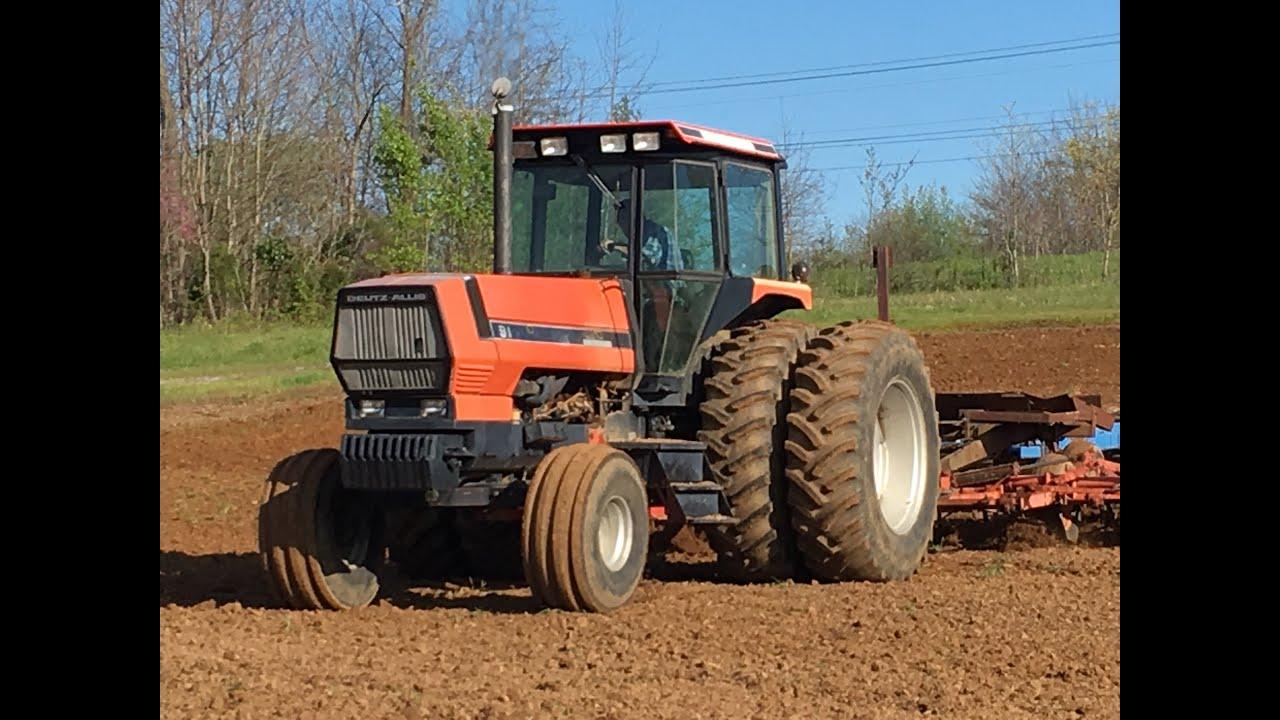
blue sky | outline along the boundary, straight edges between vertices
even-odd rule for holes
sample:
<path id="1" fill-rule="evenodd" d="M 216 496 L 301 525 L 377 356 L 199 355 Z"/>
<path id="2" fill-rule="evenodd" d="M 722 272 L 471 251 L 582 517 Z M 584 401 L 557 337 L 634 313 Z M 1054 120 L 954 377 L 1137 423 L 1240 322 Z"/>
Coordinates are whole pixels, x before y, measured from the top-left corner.
<path id="1" fill-rule="evenodd" d="M 1056 41 L 1120 32 L 1118 0 L 1059 2 L 858 2 L 782 0 L 646 0 L 624 4 L 637 50 L 658 51 L 647 78 L 651 82 L 679 81 L 907 59 Z M 639 102 L 645 118 L 674 118 L 779 140 L 784 124 L 811 140 L 991 127 L 1009 103 L 1029 121 L 1045 120 L 1074 100 L 1120 101 L 1119 44 L 1101 47 L 882 74 L 646 96 Z M 578 53 L 597 58 L 596 43 L 614 13 L 611 0 L 560 0 L 555 4 L 566 31 L 579 39 Z M 927 161 L 984 154 L 984 139 L 965 139 L 876 145 L 881 162 Z M 967 194 L 977 169 L 974 161 L 918 164 L 907 177 L 911 185 L 938 183 L 960 198 Z M 826 172 L 832 190 L 827 203 L 829 215 L 838 225 L 856 216 L 861 204 L 857 170 Z M 864 165 L 865 147 L 813 149 L 810 164 L 816 168 Z M 1071 44 L 1118 40 L 1118 36 Z"/>

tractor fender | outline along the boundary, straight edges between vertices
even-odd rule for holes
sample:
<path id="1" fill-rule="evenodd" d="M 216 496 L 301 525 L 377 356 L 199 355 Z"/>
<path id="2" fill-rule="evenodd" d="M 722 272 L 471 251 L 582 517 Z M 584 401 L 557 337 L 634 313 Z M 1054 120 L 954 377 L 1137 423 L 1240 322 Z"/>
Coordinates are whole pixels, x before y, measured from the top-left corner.
<path id="1" fill-rule="evenodd" d="M 704 342 L 720 331 L 756 320 L 770 318 L 788 310 L 799 309 L 808 310 L 812 308 L 812 288 L 804 283 L 745 277 L 728 277 L 722 284 L 717 294 L 700 338 L 700 342 Z"/>

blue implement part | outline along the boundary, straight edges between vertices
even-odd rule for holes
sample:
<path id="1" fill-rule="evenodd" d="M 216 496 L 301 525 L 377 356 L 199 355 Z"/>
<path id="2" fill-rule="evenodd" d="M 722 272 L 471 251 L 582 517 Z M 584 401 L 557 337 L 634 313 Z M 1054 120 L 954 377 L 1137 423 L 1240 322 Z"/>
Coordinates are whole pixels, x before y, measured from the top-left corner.
<path id="1" fill-rule="evenodd" d="M 1097 429 L 1092 437 L 1087 439 L 1103 451 L 1118 449 L 1120 445 L 1120 422 L 1116 420 L 1111 430 Z M 1045 446 L 1040 440 L 1015 446 L 1018 450 L 1020 459 L 1038 459 L 1045 453 Z"/>

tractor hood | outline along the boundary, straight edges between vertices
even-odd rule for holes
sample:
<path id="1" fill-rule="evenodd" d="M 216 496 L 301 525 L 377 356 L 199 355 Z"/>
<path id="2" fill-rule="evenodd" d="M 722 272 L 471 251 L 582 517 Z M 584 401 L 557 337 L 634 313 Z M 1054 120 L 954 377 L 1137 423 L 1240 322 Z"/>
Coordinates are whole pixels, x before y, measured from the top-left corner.
<path id="1" fill-rule="evenodd" d="M 338 293 L 332 354 L 333 366 L 349 395 L 367 397 L 406 392 L 426 396 L 448 393 L 453 399 L 457 419 L 512 420 L 512 394 L 519 379 L 530 369 L 626 376 L 634 371 L 635 362 L 627 304 L 617 279 L 509 275 L 412 273 L 386 276 L 348 285 Z"/>

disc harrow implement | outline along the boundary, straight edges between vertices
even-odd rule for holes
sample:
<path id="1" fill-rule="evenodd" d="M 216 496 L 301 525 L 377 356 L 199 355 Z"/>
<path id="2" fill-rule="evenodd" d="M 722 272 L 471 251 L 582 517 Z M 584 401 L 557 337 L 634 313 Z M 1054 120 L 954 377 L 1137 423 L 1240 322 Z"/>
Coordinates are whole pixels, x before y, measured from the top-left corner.
<path id="1" fill-rule="evenodd" d="M 1082 524 L 1118 531 L 1120 498 L 1119 423 L 1112 414 L 1101 409 L 1098 396 L 1063 395 L 1047 398 L 1018 393 L 943 394 L 937 396 L 943 452 L 938 509 L 940 521 L 953 517 L 984 522 L 995 530 L 1023 520 L 1040 521 L 1060 529 L 1063 539 L 1077 542 Z"/>

